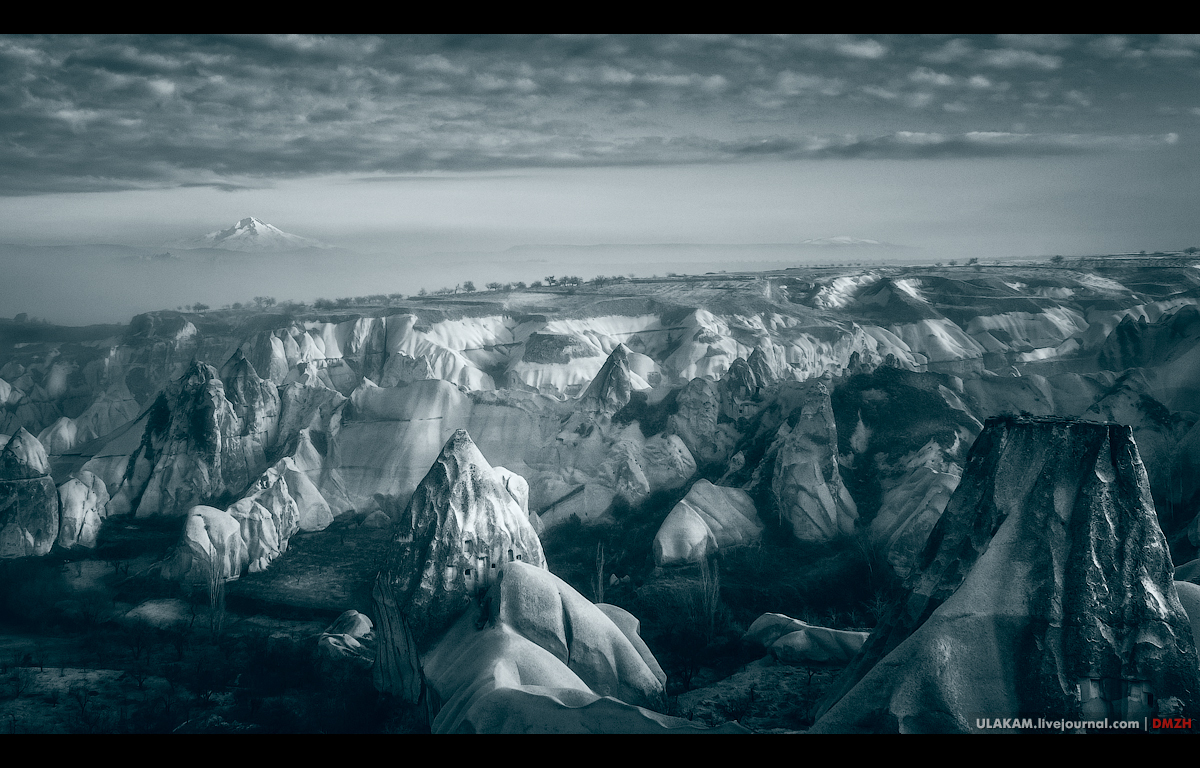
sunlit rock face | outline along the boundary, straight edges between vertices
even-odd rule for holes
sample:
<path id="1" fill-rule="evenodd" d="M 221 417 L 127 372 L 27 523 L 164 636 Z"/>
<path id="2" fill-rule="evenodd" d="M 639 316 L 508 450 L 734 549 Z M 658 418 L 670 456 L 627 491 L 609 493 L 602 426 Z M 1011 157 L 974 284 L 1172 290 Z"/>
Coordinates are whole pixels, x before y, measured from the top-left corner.
<path id="1" fill-rule="evenodd" d="M 74 420 L 64 416 L 58 419 L 38 435 L 38 439 L 46 449 L 48 454 L 55 455 L 66 453 L 72 449 L 78 442 L 78 428 Z"/>
<path id="2" fill-rule="evenodd" d="M 463 429 L 452 435 L 413 494 L 405 511 L 396 523 L 396 535 L 373 592 L 380 647 L 374 675 L 377 688 L 413 703 L 420 700 L 425 686 L 420 656 L 472 605 L 472 600 L 492 585 L 502 563 L 520 561 L 541 569 L 546 565 L 540 542 L 526 515 L 505 482 L 505 474 L 494 471 Z"/>
<path id="3" fill-rule="evenodd" d="M 368 668 L 373 665 L 375 654 L 375 635 L 373 629 L 373 622 L 366 616 L 353 609 L 345 612 L 318 637 L 317 651 L 320 656 L 334 660 L 347 661 L 363 668 Z"/>
<path id="4" fill-rule="evenodd" d="M 742 489 L 717 487 L 707 480 L 702 479 L 695 482 L 686 495 L 672 510 L 659 528 L 653 543 L 655 562 L 657 566 L 681 565 L 698 562 L 714 553 L 735 547 L 753 544 L 761 539 L 763 528 L 752 499 Z"/>
<path id="5" fill-rule="evenodd" d="M 722 406 L 721 392 L 716 383 L 700 378 L 692 380 L 681 389 L 676 399 L 677 411 L 668 418 L 667 429 L 679 437 L 699 464 L 718 464 L 727 460 L 739 436 L 733 424 L 720 422 Z"/>
<path id="6" fill-rule="evenodd" d="M 120 501 L 114 512 L 132 508 L 139 517 L 154 515 L 178 516 L 202 501 L 241 492 L 266 468 L 265 451 L 277 430 L 278 396 L 274 387 L 258 378 L 243 359 L 232 371 L 230 399 L 226 398 L 226 386 L 213 367 L 199 362 L 162 394 L 150 411 L 140 447 L 131 457 L 122 486 L 113 498 Z"/>
<path id="7" fill-rule="evenodd" d="M 0 559 L 45 555 L 51 550 L 58 535 L 60 521 L 58 496 L 52 479 L 48 474 L 49 468 L 46 453 L 37 438 L 22 428 L 7 441 L 0 453 Z"/>
<path id="8" fill-rule="evenodd" d="M 364 508 L 372 503 L 375 493 L 406 501 L 416 488 L 449 437 L 457 430 L 467 426 L 472 402 L 457 386 L 441 380 L 418 381 L 392 388 L 377 387 L 368 379 L 353 392 L 339 426 L 331 429 L 327 471 L 323 476 L 321 488 L 328 498 L 332 484 L 338 484 L 355 508 Z"/>
<path id="9" fill-rule="evenodd" d="M 250 565 L 250 555 L 243 533 L 243 527 L 231 512 L 197 504 L 187 512 L 181 541 L 171 556 L 158 566 L 161 575 L 170 580 L 206 583 L 217 580 L 227 581 L 239 578 Z"/>
<path id="10" fill-rule="evenodd" d="M 785 423 L 780 426 L 770 451 L 775 455 L 771 491 L 779 511 L 797 538 L 803 541 L 827 542 L 852 534 L 857 516 L 857 507 L 842 483 L 838 468 L 838 442 L 837 429 L 827 386 L 817 383 L 806 390 L 804 403 L 793 410 Z"/>
<path id="11" fill-rule="evenodd" d="M 1132 718 L 1155 715 L 1156 702 L 1176 698 L 1186 714 L 1196 710 L 1200 681 L 1193 631 L 1176 591 L 1170 555 L 1152 505 L 1146 473 L 1128 427 L 1057 419 L 991 418 L 970 453 L 962 479 L 906 583 L 908 593 L 882 621 L 823 702 L 814 732 L 962 732 L 974 730 L 976 717 Z"/>
<path id="12" fill-rule="evenodd" d="M 686 720 L 663 715 L 665 675 L 637 633 L 637 619 L 615 606 L 595 606 L 549 571 L 519 561 L 505 563 L 479 607 L 465 612 L 423 658 L 434 714 L 430 726 L 435 733 L 661 733 L 746 732 L 733 723 L 717 729 L 703 729 Z"/>
<path id="13" fill-rule="evenodd" d="M 389 386 L 409 381 L 436 378 L 461 386 L 469 391 L 494 389 L 496 384 L 490 375 L 482 369 L 507 362 L 509 349 L 513 343 L 512 321 L 501 317 L 466 318 L 425 324 L 416 314 L 404 314 L 386 317 L 386 361 L 378 379 L 381 385 Z"/>
<path id="14" fill-rule="evenodd" d="M 629 349 L 621 344 L 615 348 L 579 400 L 577 406 L 579 410 L 595 418 L 609 419 L 629 402 L 631 393 L 635 388 L 644 389 L 648 386 L 638 377 L 639 381 L 635 384 L 629 368 Z"/>
<path id="15" fill-rule="evenodd" d="M 58 491 L 61 514 L 60 530 L 56 545 L 65 548 L 78 548 L 92 549 L 96 546 L 101 525 L 107 514 L 109 495 L 104 481 L 87 470 L 80 470 L 76 476 L 59 486 Z"/>
<path id="16" fill-rule="evenodd" d="M 47 475 L 50 471 L 47 453 L 40 441 L 26 430 L 20 428 L 6 443 L 0 453 L 0 478 L 8 480 L 34 479 Z"/>

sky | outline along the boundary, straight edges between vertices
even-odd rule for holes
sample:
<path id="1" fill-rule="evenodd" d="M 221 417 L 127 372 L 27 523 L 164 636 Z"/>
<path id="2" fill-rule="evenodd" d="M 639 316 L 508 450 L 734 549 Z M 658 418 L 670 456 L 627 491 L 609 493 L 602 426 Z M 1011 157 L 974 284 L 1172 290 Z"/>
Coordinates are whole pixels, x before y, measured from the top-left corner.
<path id="1" fill-rule="evenodd" d="M 1199 243 L 1200 35 L 798 36 L 300 36 L 57 36 L 0 36 L 0 243 L 53 244 L 116 243 L 155 247 L 219 230 L 247 216 L 420 272 L 437 254 L 494 253 L 529 244 L 777 244 L 840 236 L 884 241 L 938 258 L 1177 249 Z"/>

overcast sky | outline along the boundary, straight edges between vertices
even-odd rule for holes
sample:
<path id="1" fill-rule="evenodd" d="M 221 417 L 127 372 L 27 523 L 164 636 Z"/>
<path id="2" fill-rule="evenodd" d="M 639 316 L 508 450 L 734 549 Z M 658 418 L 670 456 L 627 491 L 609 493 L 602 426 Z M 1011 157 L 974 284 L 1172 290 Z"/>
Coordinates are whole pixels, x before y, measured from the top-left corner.
<path id="1" fill-rule="evenodd" d="M 296 234 L 377 252 L 502 248 L 521 243 L 776 243 L 846 234 L 948 252 L 1035 253 L 1182 247 L 1199 242 L 1200 35 L 1071 37 L 1053 36 L 349 37 L 294 36 L 176 37 L 0 37 L 0 241 L 29 243 L 104 242 L 154 244 L 213 231 L 251 214 Z"/>

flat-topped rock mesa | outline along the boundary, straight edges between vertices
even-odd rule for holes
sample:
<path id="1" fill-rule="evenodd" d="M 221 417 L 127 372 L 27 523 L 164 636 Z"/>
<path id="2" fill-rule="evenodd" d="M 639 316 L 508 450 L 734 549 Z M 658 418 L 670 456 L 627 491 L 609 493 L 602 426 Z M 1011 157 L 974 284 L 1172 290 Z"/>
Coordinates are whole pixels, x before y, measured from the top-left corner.
<path id="1" fill-rule="evenodd" d="M 1078 719 L 1139 718 L 1170 710 L 1195 713 L 1200 695 L 1200 668 L 1190 622 L 1175 591 L 1171 558 L 1151 501 L 1147 477 L 1129 427 L 1068 419 L 1011 417 L 989 419 L 971 450 L 962 479 L 906 583 L 907 593 L 879 623 L 862 649 L 824 699 L 814 732 L 963 732 L 973 730 L 976 718 L 1035 717 Z"/>
<path id="2" fill-rule="evenodd" d="M 396 536 L 372 593 L 381 649 L 374 668 L 376 687 L 414 704 L 420 700 L 426 688 L 420 657 L 492 584 L 501 564 L 517 560 L 542 569 L 546 567 L 541 544 L 518 500 L 509 491 L 503 475 L 493 470 L 466 432 L 460 428 L 448 440 L 396 524 Z"/>

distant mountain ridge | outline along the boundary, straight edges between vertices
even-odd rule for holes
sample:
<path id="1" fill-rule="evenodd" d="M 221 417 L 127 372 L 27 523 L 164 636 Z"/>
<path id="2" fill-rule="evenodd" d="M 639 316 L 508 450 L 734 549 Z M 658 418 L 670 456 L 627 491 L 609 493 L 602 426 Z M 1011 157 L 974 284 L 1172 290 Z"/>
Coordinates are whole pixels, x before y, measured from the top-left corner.
<path id="1" fill-rule="evenodd" d="M 242 219 L 229 228 L 209 233 L 201 238 L 186 245 L 192 248 L 210 248 L 251 253 L 263 253 L 289 251 L 310 248 L 330 248 L 331 246 L 320 241 L 285 232 L 254 217 L 248 217 Z"/>

